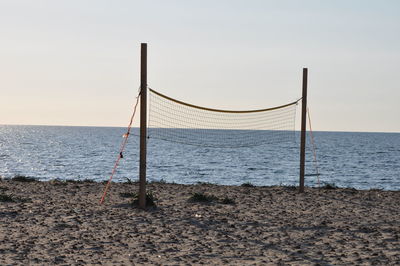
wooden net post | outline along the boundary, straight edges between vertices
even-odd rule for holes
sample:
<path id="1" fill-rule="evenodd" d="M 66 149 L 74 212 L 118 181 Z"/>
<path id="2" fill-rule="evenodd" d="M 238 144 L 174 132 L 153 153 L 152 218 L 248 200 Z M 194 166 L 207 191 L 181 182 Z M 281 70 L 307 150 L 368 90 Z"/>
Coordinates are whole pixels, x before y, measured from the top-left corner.
<path id="1" fill-rule="evenodd" d="M 306 122 L 307 116 L 306 118 L 307 108 L 307 87 L 308 73 L 308 69 L 303 67 L 302 95 L 302 105 L 301 126 L 301 136 L 300 157 L 300 177 L 299 188 L 299 192 L 304 192 L 304 186 L 305 166 L 305 158 L 306 136 Z"/>
<path id="2" fill-rule="evenodd" d="M 147 139 L 147 43 L 141 43 L 141 74 L 140 97 L 140 151 L 139 174 L 139 207 L 145 210 L 146 204 L 146 161 Z"/>

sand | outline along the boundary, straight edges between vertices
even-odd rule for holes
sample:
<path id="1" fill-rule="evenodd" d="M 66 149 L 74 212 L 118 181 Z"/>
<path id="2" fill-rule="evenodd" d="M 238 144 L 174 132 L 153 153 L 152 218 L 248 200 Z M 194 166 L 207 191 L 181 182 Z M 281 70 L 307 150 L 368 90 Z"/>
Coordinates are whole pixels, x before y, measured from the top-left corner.
<path id="1" fill-rule="evenodd" d="M 132 207 L 130 198 L 125 197 L 124 193 L 137 191 L 137 184 L 113 183 L 105 204 L 99 205 L 104 183 L 22 182 L 2 180 L 0 184 L 0 195 L 12 195 L 16 202 L 0 202 L 0 265 L 51 265 L 55 264 L 74 265 L 94 264 L 117 265 L 197 265 L 201 264 L 220 265 L 275 265 L 394 265 L 400 263 L 400 192 L 372 190 L 368 191 L 359 191 L 352 189 L 317 189 L 307 188 L 305 194 L 299 194 L 293 187 L 260 187 L 220 186 L 207 184 L 189 185 L 154 183 L 147 185 L 156 198 L 157 207 L 145 211 Z M 215 196 L 220 199 L 229 198 L 236 204 L 224 204 L 217 200 L 210 203 L 188 202 L 193 193 L 202 193 Z"/>

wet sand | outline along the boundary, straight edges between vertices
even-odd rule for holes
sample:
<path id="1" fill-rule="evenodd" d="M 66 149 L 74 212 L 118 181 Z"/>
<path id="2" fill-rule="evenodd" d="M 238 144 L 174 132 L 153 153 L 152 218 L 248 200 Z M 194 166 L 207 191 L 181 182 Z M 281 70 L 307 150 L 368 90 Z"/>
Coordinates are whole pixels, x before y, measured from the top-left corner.
<path id="1" fill-rule="evenodd" d="M 137 192 L 137 184 L 113 183 L 104 205 L 98 205 L 105 184 L 99 183 L 39 182 L 21 182 L 2 180 L 0 184 L 0 195 L 12 195 L 14 202 L 0 201 L 0 265 L 50 265 L 54 264 L 75 265 L 91 264 L 124 265 L 140 264 L 153 265 L 197 265 L 201 264 L 258 265 L 272 264 L 291 265 L 394 265 L 400 263 L 400 192 L 372 190 L 368 191 L 359 191 L 352 189 L 315 189 L 307 188 L 305 194 L 299 194 L 293 187 L 260 187 L 220 186 L 207 184 L 187 185 L 156 183 L 149 184 L 148 188 L 157 199 L 157 207 L 144 211 L 134 207 L 124 193 Z M 219 199 L 209 203 L 189 202 L 194 192 L 212 195 Z M 235 204 L 224 204 L 220 201 L 225 198 L 233 200 Z"/>

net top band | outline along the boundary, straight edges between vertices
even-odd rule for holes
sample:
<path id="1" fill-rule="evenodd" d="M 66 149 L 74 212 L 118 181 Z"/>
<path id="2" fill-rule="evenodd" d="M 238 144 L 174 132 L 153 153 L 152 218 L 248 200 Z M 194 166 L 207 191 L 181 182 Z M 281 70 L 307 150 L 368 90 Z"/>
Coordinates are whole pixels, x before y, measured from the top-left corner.
<path id="1" fill-rule="evenodd" d="M 301 98 L 295 101 L 288 104 L 283 105 L 275 107 L 262 109 L 250 110 L 226 110 L 216 109 L 205 107 L 195 105 L 183 102 L 170 97 L 165 95 L 158 92 L 153 89 L 149 88 L 149 91 L 161 97 L 179 104 L 198 109 L 203 110 L 214 112 L 227 113 L 253 113 L 270 111 L 279 109 L 287 107 L 293 105 L 297 104 L 301 99 Z"/>

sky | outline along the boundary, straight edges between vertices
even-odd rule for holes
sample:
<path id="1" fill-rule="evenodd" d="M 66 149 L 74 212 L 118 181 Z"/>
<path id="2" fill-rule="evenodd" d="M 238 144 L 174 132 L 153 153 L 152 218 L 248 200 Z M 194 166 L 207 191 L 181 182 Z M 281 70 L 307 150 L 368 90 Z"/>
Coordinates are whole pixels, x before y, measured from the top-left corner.
<path id="1" fill-rule="evenodd" d="M 309 68 L 308 101 L 314 130 L 339 131 L 400 132 L 400 0 L 324 0 L 282 0 L 278 1 L 258 0 L 152 0 L 146 1 L 124 0 L 0 0 L 0 124 L 99 126 L 124 126 L 128 124 L 140 83 L 140 42 L 148 43 L 148 86 L 172 97 L 198 105 L 221 109 L 259 109 L 285 104 L 301 97 L 302 67 Z"/>

